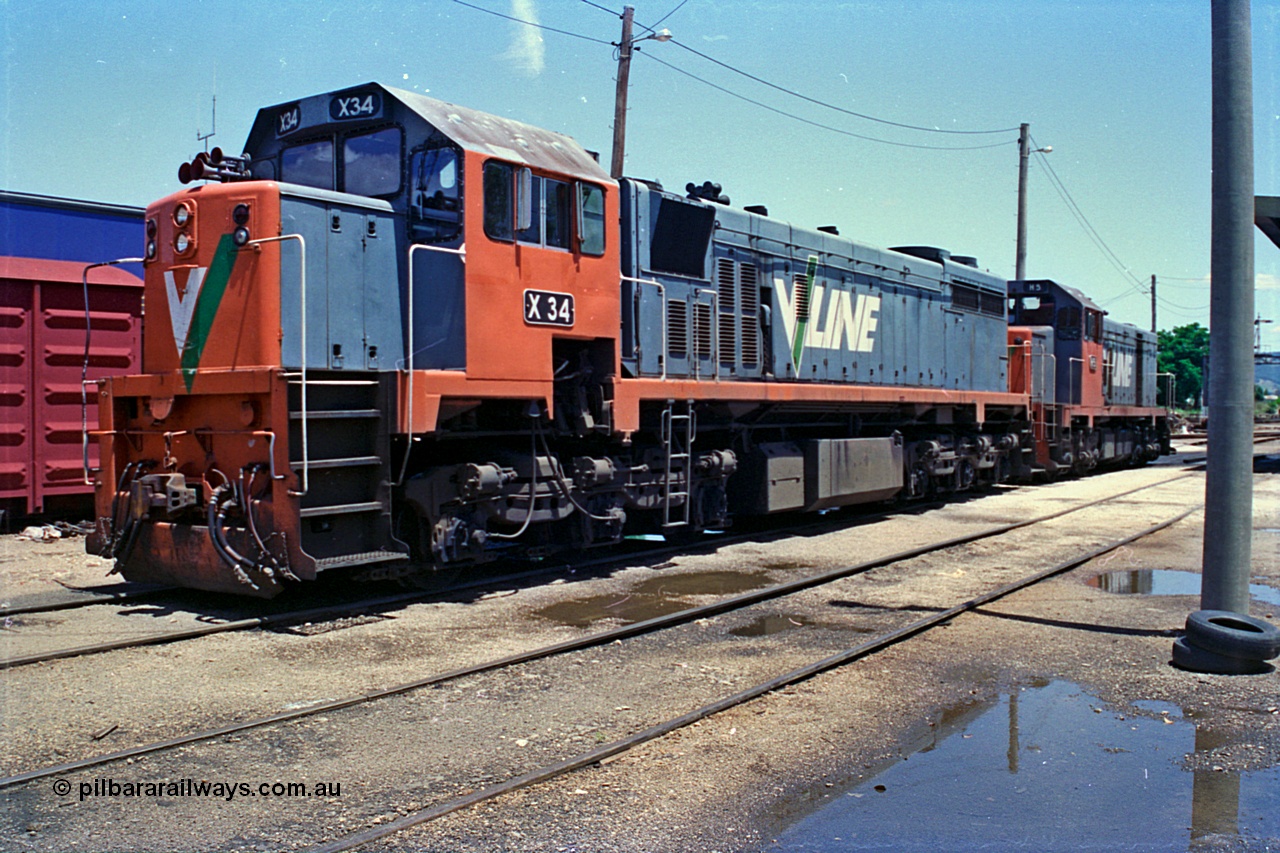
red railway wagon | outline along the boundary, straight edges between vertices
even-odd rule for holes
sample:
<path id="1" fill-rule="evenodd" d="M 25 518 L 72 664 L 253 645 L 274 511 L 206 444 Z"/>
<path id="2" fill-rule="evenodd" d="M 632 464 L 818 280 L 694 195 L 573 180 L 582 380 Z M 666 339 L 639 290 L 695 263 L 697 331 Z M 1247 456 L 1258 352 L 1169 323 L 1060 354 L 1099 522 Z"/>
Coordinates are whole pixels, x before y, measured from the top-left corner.
<path id="1" fill-rule="evenodd" d="M 86 313 L 83 262 L 40 258 L 0 257 L 0 511 L 10 516 L 87 513 L 92 507 L 92 482 L 86 480 L 84 428 L 97 428 L 96 386 L 91 385 L 82 397 L 82 382 L 138 368 L 141 333 L 142 280 L 118 266 L 98 268 L 89 272 L 88 309 Z M 88 446 L 89 467 L 97 467 L 97 441 Z M 86 339 L 89 328 L 93 333 L 86 366 Z"/>

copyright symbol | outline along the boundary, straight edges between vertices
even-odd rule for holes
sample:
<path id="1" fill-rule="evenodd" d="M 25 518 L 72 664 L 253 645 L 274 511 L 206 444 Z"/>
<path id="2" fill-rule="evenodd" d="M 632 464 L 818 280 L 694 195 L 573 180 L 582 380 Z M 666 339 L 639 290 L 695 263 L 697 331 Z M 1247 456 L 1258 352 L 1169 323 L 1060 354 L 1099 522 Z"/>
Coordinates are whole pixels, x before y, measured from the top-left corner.
<path id="1" fill-rule="evenodd" d="M 65 796 L 71 792 L 71 783 L 64 779 L 57 779 L 53 784 L 54 793 L 60 796 Z"/>

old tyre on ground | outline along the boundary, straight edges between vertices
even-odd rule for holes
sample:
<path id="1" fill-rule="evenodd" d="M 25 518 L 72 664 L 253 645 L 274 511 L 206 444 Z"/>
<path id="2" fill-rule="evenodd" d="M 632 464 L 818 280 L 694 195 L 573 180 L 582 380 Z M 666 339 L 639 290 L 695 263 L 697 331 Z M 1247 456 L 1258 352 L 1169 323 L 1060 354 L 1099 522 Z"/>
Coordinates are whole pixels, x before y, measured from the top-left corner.
<path id="1" fill-rule="evenodd" d="M 1249 660 L 1269 660 L 1280 655 L 1280 628 L 1265 621 L 1245 614 L 1221 610 L 1199 610 L 1188 615 L 1186 623 L 1186 639 L 1190 644 L 1206 651 L 1227 657 Z"/>
<path id="2" fill-rule="evenodd" d="M 1174 641 L 1172 656 L 1172 663 L 1179 668 L 1195 672 L 1228 675 L 1261 674 L 1270 672 L 1275 668 L 1264 661 L 1256 659 L 1245 659 L 1221 655 L 1190 644 L 1184 636 Z"/>

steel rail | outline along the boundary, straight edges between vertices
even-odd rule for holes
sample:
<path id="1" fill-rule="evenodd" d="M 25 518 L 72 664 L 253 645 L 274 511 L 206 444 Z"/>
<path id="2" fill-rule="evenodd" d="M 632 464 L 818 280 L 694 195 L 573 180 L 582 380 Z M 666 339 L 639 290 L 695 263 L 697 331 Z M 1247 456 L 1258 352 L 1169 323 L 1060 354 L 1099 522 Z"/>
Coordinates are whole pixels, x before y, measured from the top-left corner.
<path id="1" fill-rule="evenodd" d="M 839 568 L 666 615 L 433 675 L 417 680 L 340 699 L 322 702 L 302 708 L 206 730 L 0 778 L 0 790 L 43 778 L 60 775 L 120 760 L 133 758 L 252 729 L 290 721 L 366 703 L 475 675 L 602 645 L 735 610 L 927 554 L 970 543 L 1055 519 L 1194 475 L 1183 474 L 1035 518 L 1022 520 L 900 552 L 850 566 Z"/>
<path id="2" fill-rule="evenodd" d="M 267 627 L 278 624 L 359 613 L 381 607 L 509 584 L 559 574 L 567 570 L 580 571 L 633 560 L 638 557 L 650 558 L 666 554 L 691 553 L 751 539 L 770 531 L 754 531 L 750 533 L 718 538 L 704 543 L 665 545 L 627 554 L 613 554 L 581 562 L 553 562 L 534 570 L 484 578 L 439 589 L 421 590 L 388 597 L 363 600 L 205 625 L 194 629 L 167 632 L 146 637 L 118 640 L 0 660 L 0 671 L 32 664 L 152 645 L 159 645 L 221 633 Z M 82 599 L 58 602 L 48 605 L 19 605 L 0 608 L 0 616 L 40 613 L 122 603 L 165 593 L 179 593 L 191 591 L 181 587 L 159 587 L 150 590 L 122 591 L 92 599 Z M 825 519 L 805 525 L 788 528 L 792 532 L 824 527 L 839 526 L 840 522 Z M 861 516 L 858 520 L 864 522 L 902 514 L 900 509 Z M 941 506 L 943 504 L 920 504 L 920 508 Z"/>
<path id="3" fill-rule="evenodd" d="M 91 589 L 80 589 L 74 591 L 83 592 L 83 596 L 42 604 L 8 604 L 0 605 L 0 617 L 24 614 L 51 612 L 100 605 L 114 604 L 143 599 L 169 593 L 181 592 L 183 588 L 171 586 L 160 586 L 137 590 L 128 589 L 105 592 L 96 592 Z"/>
<path id="4" fill-rule="evenodd" d="M 814 662 L 622 739 L 460 797 L 370 828 L 306 849 L 305 853 L 342 853 L 472 806 L 598 763 L 709 717 L 867 656 L 908 639 L 975 609 L 1053 576 L 1060 574 L 1171 526 L 1204 508 L 1202 503 L 1172 518 L 1008 584 L 935 614 L 921 619 L 831 656 Z"/>

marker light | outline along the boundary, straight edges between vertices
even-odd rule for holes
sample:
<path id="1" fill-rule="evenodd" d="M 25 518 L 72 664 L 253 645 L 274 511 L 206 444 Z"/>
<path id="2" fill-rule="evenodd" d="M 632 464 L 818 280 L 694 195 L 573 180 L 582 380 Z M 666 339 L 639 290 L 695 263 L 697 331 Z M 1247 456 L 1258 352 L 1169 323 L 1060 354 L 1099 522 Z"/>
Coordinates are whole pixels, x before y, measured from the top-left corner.
<path id="1" fill-rule="evenodd" d="M 157 250 L 157 244 L 155 239 L 149 239 L 146 244 L 146 258 L 151 261 L 155 258 Z"/>
<path id="2" fill-rule="evenodd" d="M 250 210 L 247 204 L 242 203 L 236 205 L 233 211 L 232 217 L 235 224 L 243 226 L 249 222 Z"/>
<path id="3" fill-rule="evenodd" d="M 250 241 L 250 233 L 247 228 L 242 226 L 235 229 L 233 233 L 233 243 L 238 247 L 244 247 Z"/>

